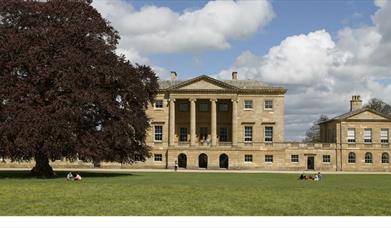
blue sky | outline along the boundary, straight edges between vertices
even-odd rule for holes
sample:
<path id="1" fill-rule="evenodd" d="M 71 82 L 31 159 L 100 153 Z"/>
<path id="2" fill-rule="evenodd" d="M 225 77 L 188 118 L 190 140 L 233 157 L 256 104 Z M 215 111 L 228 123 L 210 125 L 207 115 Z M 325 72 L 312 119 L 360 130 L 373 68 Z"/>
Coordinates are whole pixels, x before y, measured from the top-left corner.
<path id="1" fill-rule="evenodd" d="M 127 57 L 131 62 L 150 65 L 161 79 L 168 79 L 170 71 L 176 71 L 180 80 L 204 74 L 218 78 L 229 79 L 232 71 L 237 71 L 240 79 L 256 79 L 271 85 L 285 86 L 288 90 L 285 98 L 286 104 L 285 127 L 287 140 L 302 140 L 305 132 L 322 113 L 332 117 L 349 111 L 349 101 L 352 95 L 360 95 L 365 103 L 372 98 L 379 98 L 391 104 L 391 65 L 389 61 L 391 57 L 391 1 L 383 0 L 364 0 L 352 1 L 334 0 L 328 1 L 302 0 L 280 1 L 276 0 L 200 1 L 191 1 L 179 0 L 165 1 L 95 0 L 92 5 L 119 31 L 121 38 L 117 51 Z"/>

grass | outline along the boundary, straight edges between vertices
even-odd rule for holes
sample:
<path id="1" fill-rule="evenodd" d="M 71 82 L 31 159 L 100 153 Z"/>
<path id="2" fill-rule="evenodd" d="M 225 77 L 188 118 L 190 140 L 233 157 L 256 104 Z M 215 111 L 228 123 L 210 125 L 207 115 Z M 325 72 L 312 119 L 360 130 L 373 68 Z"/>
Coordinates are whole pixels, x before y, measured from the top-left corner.
<path id="1" fill-rule="evenodd" d="M 202 173 L 134 173 L 130 174 L 116 173 L 93 173 L 81 172 L 83 180 L 79 182 L 65 181 L 66 173 L 58 172 L 59 177 L 54 179 L 37 179 L 27 177 L 27 172 L 0 172 L 0 215 L 153 215 L 258 215 L 391 215 L 391 175 L 326 175 L 321 182 L 296 180 L 298 175 L 292 174 Z"/>

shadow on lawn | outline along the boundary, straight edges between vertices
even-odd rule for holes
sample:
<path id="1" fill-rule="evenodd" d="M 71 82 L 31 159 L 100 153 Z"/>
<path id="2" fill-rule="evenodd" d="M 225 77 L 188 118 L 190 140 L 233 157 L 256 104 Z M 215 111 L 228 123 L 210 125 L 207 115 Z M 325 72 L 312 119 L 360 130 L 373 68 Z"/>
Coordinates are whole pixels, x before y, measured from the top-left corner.
<path id="1" fill-rule="evenodd" d="M 135 176 L 139 176 L 136 174 L 126 173 L 106 172 L 94 172 L 82 171 L 78 172 L 72 171 L 73 174 L 79 173 L 82 177 L 83 178 L 93 178 L 112 177 L 116 177 Z M 26 171 L 25 170 L 21 171 L 0 171 L 0 179 L 41 179 L 43 178 L 39 178 L 32 176 L 31 177 L 30 171 Z M 65 179 L 68 172 L 62 171 L 55 171 L 56 175 L 55 177 L 49 179 Z"/>

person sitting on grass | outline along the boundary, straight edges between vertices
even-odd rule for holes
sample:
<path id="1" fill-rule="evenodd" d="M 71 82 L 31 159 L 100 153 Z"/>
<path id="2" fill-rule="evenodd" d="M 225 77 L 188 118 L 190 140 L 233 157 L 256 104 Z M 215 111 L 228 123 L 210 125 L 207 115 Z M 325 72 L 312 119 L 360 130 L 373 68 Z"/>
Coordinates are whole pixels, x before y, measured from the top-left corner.
<path id="1" fill-rule="evenodd" d="M 73 180 L 73 174 L 70 172 L 69 172 L 66 177 L 66 178 L 68 181 Z"/>
<path id="2" fill-rule="evenodd" d="M 320 180 L 318 175 L 316 174 L 314 178 L 314 181 L 319 181 Z"/>
<path id="3" fill-rule="evenodd" d="M 303 172 L 299 177 L 298 179 L 301 180 L 305 180 L 306 178 Z"/>
<path id="4" fill-rule="evenodd" d="M 75 181 L 80 181 L 82 179 L 80 175 L 79 176 L 78 172 L 74 178 Z"/>
<path id="5" fill-rule="evenodd" d="M 319 171 L 317 175 L 320 182 L 321 178 L 322 180 L 322 176 L 320 172 Z"/>

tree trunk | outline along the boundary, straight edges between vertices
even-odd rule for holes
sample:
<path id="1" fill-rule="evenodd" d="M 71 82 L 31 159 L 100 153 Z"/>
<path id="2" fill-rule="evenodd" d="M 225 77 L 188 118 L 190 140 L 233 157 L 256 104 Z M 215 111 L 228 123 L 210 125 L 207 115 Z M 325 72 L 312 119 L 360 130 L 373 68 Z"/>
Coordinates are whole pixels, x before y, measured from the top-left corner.
<path id="1" fill-rule="evenodd" d="M 52 168 L 49 164 L 49 160 L 47 156 L 44 154 L 40 152 L 39 151 L 36 155 L 35 153 L 35 159 L 36 163 L 32 170 L 31 169 L 31 174 L 34 176 L 42 178 L 48 178 L 56 176 Z"/>

